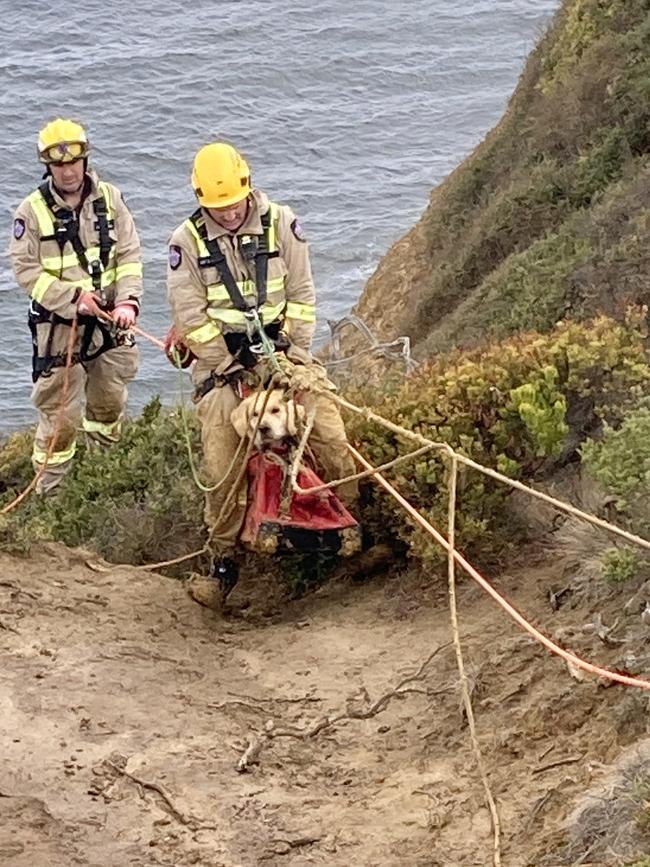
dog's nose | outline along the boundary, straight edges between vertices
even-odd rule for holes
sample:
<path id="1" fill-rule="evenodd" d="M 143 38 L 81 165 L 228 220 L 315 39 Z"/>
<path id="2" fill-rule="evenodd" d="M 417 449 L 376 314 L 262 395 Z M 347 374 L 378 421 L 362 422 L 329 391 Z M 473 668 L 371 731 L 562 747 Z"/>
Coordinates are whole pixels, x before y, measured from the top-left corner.
<path id="1" fill-rule="evenodd" d="M 270 428 L 268 424 L 260 424 L 258 429 L 261 434 L 264 435 L 268 434 L 270 432 Z"/>

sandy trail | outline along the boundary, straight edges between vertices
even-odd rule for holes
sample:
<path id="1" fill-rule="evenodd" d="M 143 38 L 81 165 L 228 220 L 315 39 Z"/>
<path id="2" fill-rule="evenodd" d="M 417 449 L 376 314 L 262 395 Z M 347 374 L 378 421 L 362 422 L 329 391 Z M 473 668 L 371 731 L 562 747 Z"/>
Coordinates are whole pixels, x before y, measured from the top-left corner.
<path id="1" fill-rule="evenodd" d="M 286 737 L 272 739 L 247 773 L 235 769 L 252 733 L 262 733 L 265 725 L 307 727 L 328 713 L 363 710 L 420 666 L 434 648 L 450 641 L 444 590 L 417 576 L 378 579 L 364 586 L 334 585 L 266 616 L 254 611 L 225 620 L 191 600 L 179 582 L 124 567 L 103 571 L 85 554 L 50 545 L 29 559 L 0 558 L 0 644 L 3 658 L 0 679 L 0 864 L 12 867 L 198 865 L 229 867 L 288 865 L 447 867 L 490 864 L 490 826 L 460 710 L 452 648 L 442 651 L 406 692 L 369 720 L 345 720 L 307 741 Z M 461 587 L 462 621 L 480 734 L 504 824 L 504 865 L 536 864 L 534 853 L 555 843 L 573 798 L 593 781 L 626 741 L 625 731 L 611 729 L 609 714 L 622 688 L 603 689 L 592 682 L 576 684 L 558 663 L 518 633 L 474 587 Z M 503 584 L 522 606 L 576 638 L 581 611 L 552 614 L 544 598 L 553 572 L 541 565 L 530 570 L 523 592 L 521 574 Z M 606 663 L 615 657 L 602 646 L 582 642 Z M 545 770 L 543 766 L 568 759 L 569 763 Z"/>

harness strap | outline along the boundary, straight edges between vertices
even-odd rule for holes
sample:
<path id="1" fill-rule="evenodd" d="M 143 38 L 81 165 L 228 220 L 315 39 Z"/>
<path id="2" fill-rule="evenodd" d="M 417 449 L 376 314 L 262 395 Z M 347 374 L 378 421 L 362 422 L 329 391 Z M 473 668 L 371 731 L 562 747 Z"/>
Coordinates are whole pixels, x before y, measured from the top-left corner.
<path id="1" fill-rule="evenodd" d="M 253 308 L 261 308 L 267 300 L 268 260 L 272 255 L 269 248 L 269 235 L 271 227 L 271 207 L 260 217 L 264 231 L 262 236 L 256 237 L 254 251 L 249 248 L 251 241 L 240 240 L 240 250 L 245 260 L 254 260 L 255 270 L 255 284 L 258 303 L 252 304 L 247 303 L 238 286 L 217 238 L 209 238 L 201 207 L 192 214 L 190 219 L 210 255 L 197 258 L 200 268 L 216 267 L 234 308 L 244 314 Z"/>
<path id="2" fill-rule="evenodd" d="M 209 239 L 201 209 L 199 208 L 192 215 L 190 219 L 208 251 L 208 256 L 200 256 L 197 261 L 200 268 L 217 267 L 221 280 L 225 286 L 233 306 L 240 312 L 247 312 L 249 308 L 228 265 L 226 258 L 216 238 Z"/>
<path id="3" fill-rule="evenodd" d="M 41 375 L 48 373 L 51 369 L 64 365 L 66 361 L 66 354 L 52 354 L 52 345 L 55 329 L 60 325 L 71 326 L 73 321 L 49 310 L 33 300 L 29 310 L 28 323 L 31 333 L 33 350 L 32 359 L 32 378 L 35 383 Z M 110 326 L 92 316 L 79 316 L 80 331 L 82 335 L 80 349 L 72 355 L 72 364 L 89 362 L 116 346 L 116 341 Z M 45 348 L 42 353 L 39 353 L 37 325 L 49 324 Z M 94 334 L 97 328 L 101 334 L 102 342 L 96 350 L 90 351 Z"/>
<path id="4" fill-rule="evenodd" d="M 79 358 L 83 362 L 91 361 L 95 359 L 105 352 L 115 347 L 116 343 L 112 332 L 109 327 L 101 320 L 94 317 L 86 316 L 82 316 L 78 318 L 80 326 L 84 326 Z M 92 353 L 89 351 L 95 330 L 99 330 L 102 340 L 101 345 Z"/>
<path id="5" fill-rule="evenodd" d="M 269 232 L 271 225 L 271 208 L 269 208 L 266 213 L 262 215 L 261 221 L 264 231 L 263 235 L 259 238 L 257 249 L 255 256 L 255 280 L 258 298 L 258 307 L 262 307 L 267 298 L 268 267 L 269 253 Z"/>
<path id="6" fill-rule="evenodd" d="M 99 236 L 99 240 L 100 260 L 104 269 L 107 267 L 113 245 L 113 241 L 110 236 L 110 230 L 112 221 L 108 220 L 108 210 L 107 203 L 103 195 L 97 198 L 92 203 L 94 212 L 97 218 L 96 228 Z"/>
<path id="7" fill-rule="evenodd" d="M 56 202 L 48 182 L 39 185 L 39 191 L 49 209 L 55 218 L 55 233 L 54 237 L 62 250 L 67 240 L 69 241 L 83 270 L 91 276 L 94 290 L 101 296 L 102 292 L 101 277 L 102 271 L 107 267 L 114 241 L 110 238 L 110 230 L 113 222 L 108 219 L 108 208 L 104 193 L 92 201 L 92 206 L 98 221 L 95 226 L 98 232 L 100 257 L 99 261 L 89 262 L 86 249 L 79 236 L 79 222 L 75 211 L 63 208 Z M 49 236 L 40 239 L 49 240 Z"/>

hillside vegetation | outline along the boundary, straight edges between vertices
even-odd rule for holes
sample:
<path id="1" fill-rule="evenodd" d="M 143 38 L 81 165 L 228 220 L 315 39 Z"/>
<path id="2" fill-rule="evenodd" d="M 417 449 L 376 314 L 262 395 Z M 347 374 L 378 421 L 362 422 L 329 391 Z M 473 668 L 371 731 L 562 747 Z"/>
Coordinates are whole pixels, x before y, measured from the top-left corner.
<path id="1" fill-rule="evenodd" d="M 585 319 L 602 312 L 621 319 L 629 303 L 647 303 L 650 248 L 650 5 L 649 0 L 565 0 L 550 29 L 530 58 L 502 121 L 466 161 L 435 191 L 419 224 L 389 251 L 365 289 L 356 311 L 384 339 L 409 334 L 419 358 L 455 347 L 468 347 L 530 329 L 546 331 L 563 318 Z"/>

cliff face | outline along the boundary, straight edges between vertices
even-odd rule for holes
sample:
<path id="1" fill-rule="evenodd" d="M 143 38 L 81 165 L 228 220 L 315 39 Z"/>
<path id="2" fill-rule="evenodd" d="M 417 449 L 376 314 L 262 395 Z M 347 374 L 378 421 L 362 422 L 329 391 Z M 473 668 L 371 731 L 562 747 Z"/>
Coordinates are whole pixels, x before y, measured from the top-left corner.
<path id="1" fill-rule="evenodd" d="M 391 248 L 368 283 L 355 310 L 382 340 L 408 334 L 419 358 L 455 347 L 469 347 L 527 329 L 549 330 L 560 318 L 582 319 L 601 311 L 622 318 L 628 305 L 648 301 L 650 226 L 650 9 L 649 0 L 566 0 L 551 28 L 531 56 L 502 121 L 477 148 L 435 191 L 419 223 Z"/>

